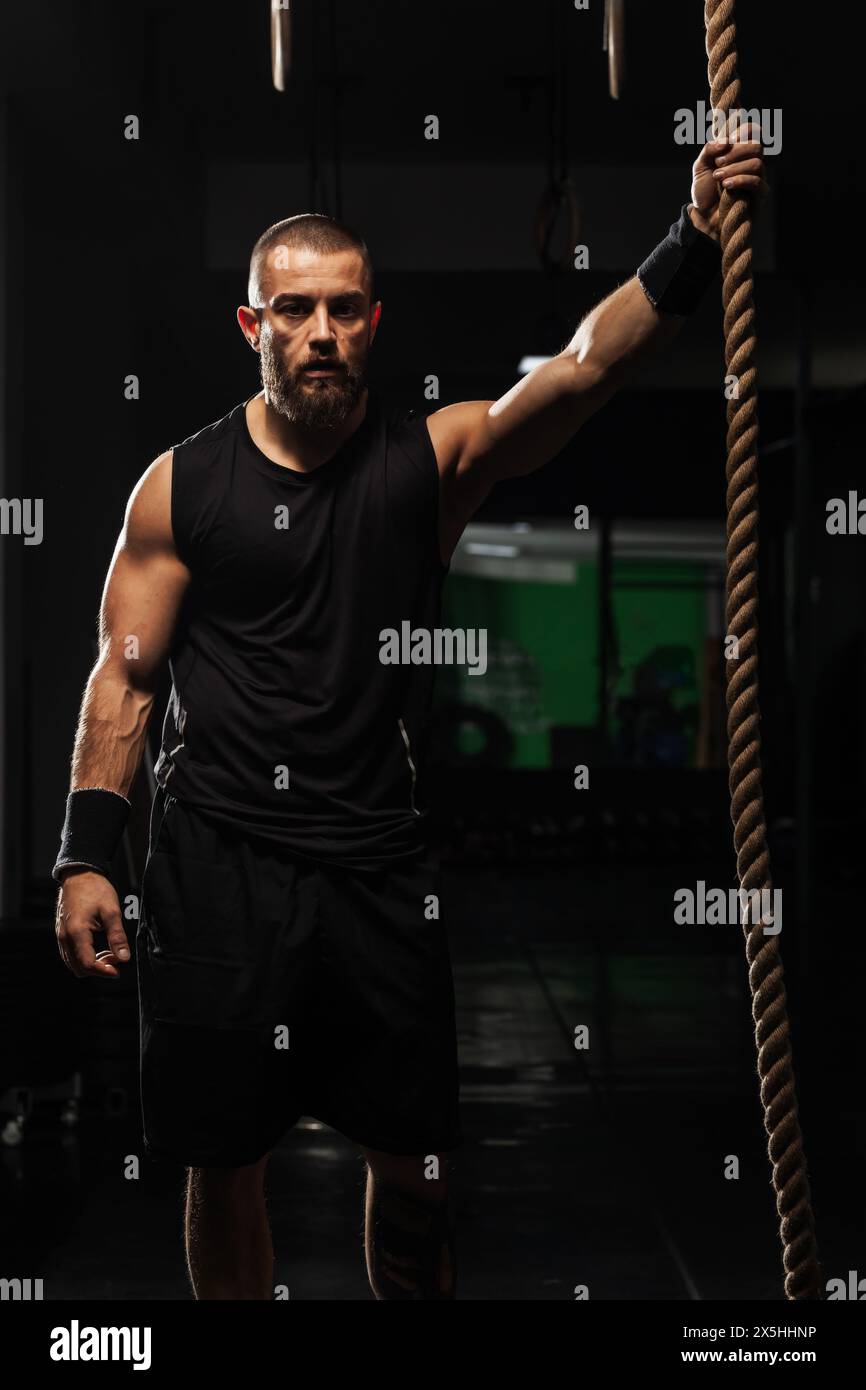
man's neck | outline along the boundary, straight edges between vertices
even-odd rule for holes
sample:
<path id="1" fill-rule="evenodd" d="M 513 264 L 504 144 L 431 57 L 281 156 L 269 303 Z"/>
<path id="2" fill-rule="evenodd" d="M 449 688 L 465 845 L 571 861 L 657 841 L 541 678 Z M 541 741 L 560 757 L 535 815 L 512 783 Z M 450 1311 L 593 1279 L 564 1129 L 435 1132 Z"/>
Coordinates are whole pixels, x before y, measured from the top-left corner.
<path id="1" fill-rule="evenodd" d="M 245 405 L 247 425 L 254 443 L 272 461 L 296 471 L 305 472 L 313 471 L 331 458 L 346 440 L 359 428 L 366 414 L 369 393 L 366 387 L 358 403 L 340 425 L 329 429 L 314 430 L 290 421 L 265 400 L 264 390 L 251 398 Z"/>

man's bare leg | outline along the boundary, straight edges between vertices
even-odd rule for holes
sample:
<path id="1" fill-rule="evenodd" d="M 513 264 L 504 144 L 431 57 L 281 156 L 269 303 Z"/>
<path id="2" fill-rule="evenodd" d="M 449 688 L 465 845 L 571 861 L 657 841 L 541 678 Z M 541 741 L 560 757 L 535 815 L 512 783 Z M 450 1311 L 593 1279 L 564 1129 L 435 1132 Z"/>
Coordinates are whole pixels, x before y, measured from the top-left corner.
<path id="1" fill-rule="evenodd" d="M 186 1194 L 185 1241 L 188 1268 L 196 1300 L 269 1300 L 273 1298 L 273 1249 L 264 1194 L 266 1155 L 259 1163 L 239 1168 L 189 1168 Z"/>
<path id="2" fill-rule="evenodd" d="M 450 1229 L 449 1198 L 446 1157 L 439 1154 L 439 1178 L 426 1178 L 428 1156 L 397 1156 L 365 1148 L 363 1152 L 367 1163 L 367 1179 L 365 1213 L 365 1247 L 368 1275 L 373 1292 L 378 1300 L 392 1300 L 430 1298 L 454 1299 L 456 1284 L 456 1263 Z"/>

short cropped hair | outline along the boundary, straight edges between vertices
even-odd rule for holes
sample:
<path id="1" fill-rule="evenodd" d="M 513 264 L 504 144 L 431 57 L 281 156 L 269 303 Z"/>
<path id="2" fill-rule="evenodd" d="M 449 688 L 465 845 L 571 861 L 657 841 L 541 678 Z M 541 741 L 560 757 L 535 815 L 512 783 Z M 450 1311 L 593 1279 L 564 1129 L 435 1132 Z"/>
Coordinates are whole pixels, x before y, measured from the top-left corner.
<path id="1" fill-rule="evenodd" d="M 324 214 L 303 213 L 284 219 L 272 225 L 259 237 L 251 253 L 248 286 L 248 301 L 251 307 L 262 307 L 261 287 L 266 253 L 276 244 L 299 247 L 325 255 L 347 250 L 355 250 L 361 255 L 369 286 L 370 302 L 373 303 L 374 283 L 373 265 L 367 245 L 361 236 L 345 224 Z"/>

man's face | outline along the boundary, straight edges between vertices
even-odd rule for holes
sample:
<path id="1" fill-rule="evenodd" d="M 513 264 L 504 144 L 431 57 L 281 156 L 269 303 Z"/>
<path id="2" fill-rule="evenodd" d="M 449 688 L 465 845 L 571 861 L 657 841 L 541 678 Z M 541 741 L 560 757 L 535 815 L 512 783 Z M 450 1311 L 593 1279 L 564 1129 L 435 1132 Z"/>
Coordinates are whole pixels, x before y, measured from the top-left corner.
<path id="1" fill-rule="evenodd" d="M 268 403 L 294 423 L 313 429 L 339 428 L 357 404 L 365 388 L 367 362 L 381 307 L 370 303 L 363 259 L 357 252 L 349 250 L 325 255 L 279 244 L 268 250 L 261 278 L 262 309 L 258 318 L 262 381 Z"/>

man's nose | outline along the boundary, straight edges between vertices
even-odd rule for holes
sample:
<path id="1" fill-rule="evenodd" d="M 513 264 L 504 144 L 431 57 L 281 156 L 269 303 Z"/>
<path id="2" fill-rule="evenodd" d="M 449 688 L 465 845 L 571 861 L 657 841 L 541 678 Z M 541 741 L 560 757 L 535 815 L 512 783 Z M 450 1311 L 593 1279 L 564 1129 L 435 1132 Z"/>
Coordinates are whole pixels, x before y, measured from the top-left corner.
<path id="1" fill-rule="evenodd" d="M 330 343 L 336 340 L 329 314 L 326 306 L 320 306 L 315 310 L 312 324 L 311 337 L 311 342 L 326 342 Z"/>

